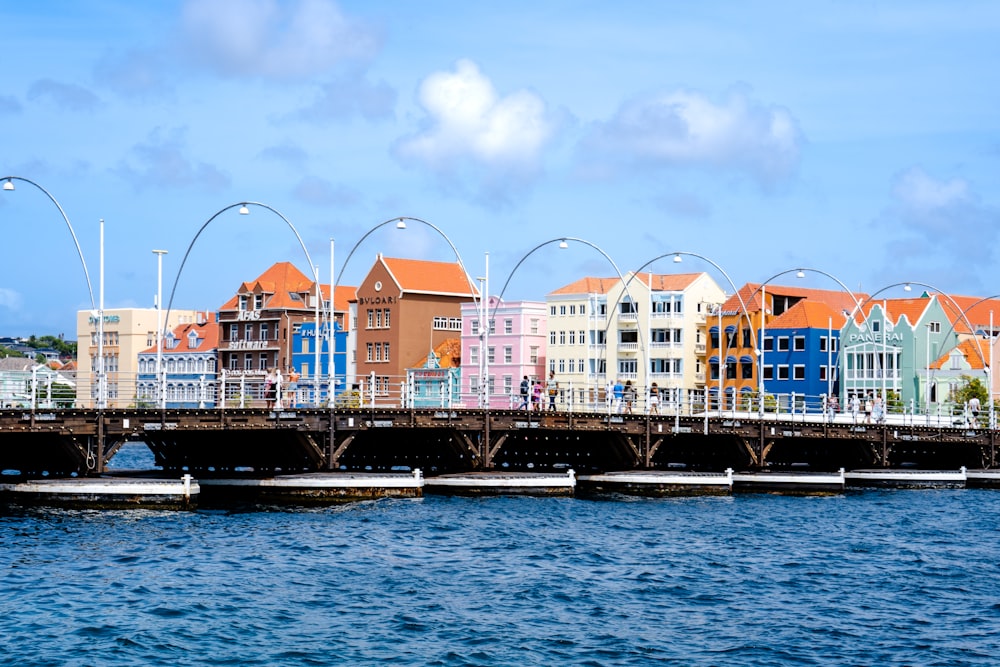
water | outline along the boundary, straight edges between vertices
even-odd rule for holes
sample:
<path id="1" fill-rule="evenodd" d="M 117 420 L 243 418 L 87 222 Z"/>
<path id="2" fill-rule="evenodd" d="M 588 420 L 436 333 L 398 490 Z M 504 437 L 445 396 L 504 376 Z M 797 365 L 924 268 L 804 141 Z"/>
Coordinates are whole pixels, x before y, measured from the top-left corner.
<path id="1" fill-rule="evenodd" d="M 755 495 L 664 499 L 436 498 L 367 502 L 320 509 L 203 510 L 199 512 L 4 510 L 0 514 L 0 665 L 558 665 L 996 665 L 1000 641 L 999 492 L 972 490 L 868 491 L 820 498 Z"/>

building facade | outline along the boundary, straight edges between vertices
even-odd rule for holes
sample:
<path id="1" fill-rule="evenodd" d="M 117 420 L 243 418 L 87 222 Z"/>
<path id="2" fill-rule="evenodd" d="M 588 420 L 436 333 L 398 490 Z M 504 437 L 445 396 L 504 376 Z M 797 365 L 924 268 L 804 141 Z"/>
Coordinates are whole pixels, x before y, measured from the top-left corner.
<path id="1" fill-rule="evenodd" d="M 201 313 L 196 322 L 179 326 L 166 334 L 161 343 L 159 354 L 156 345 L 138 354 L 137 405 L 156 407 L 162 404 L 168 409 L 191 408 L 210 408 L 216 406 L 219 389 L 217 367 L 217 360 L 219 331 L 215 313 Z"/>
<path id="2" fill-rule="evenodd" d="M 495 297 L 489 297 L 486 307 L 489 324 L 488 335 L 483 337 L 483 315 L 475 303 L 464 303 L 461 308 L 462 390 L 466 407 L 479 407 L 481 396 L 487 396 L 491 408 L 505 409 L 516 408 L 520 402 L 519 389 L 522 378 L 526 376 L 533 380 L 545 380 L 547 337 L 546 303 L 533 301 L 502 302 Z M 483 379 L 485 375 L 488 394 L 483 393 Z"/>
<path id="3" fill-rule="evenodd" d="M 357 289 L 356 298 L 358 321 L 356 331 L 357 351 L 356 382 L 368 394 L 368 385 L 372 384 L 376 403 L 399 405 L 404 398 L 408 366 L 416 359 L 425 357 L 429 346 L 434 349 L 447 338 L 453 338 L 461 333 L 461 304 L 478 299 L 478 292 L 458 263 L 451 263 L 382 257 L 381 253 Z"/>

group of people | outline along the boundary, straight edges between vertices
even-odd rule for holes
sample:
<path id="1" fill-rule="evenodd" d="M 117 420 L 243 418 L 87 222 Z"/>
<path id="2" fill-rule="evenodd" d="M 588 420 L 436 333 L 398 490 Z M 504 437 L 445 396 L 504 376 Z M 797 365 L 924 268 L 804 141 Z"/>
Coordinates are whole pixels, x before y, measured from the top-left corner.
<path id="1" fill-rule="evenodd" d="M 858 424 L 860 414 L 863 408 L 864 416 L 864 422 L 868 424 L 875 423 L 884 423 L 886 415 L 884 402 L 880 394 L 867 394 L 862 402 L 862 397 L 857 394 L 853 394 L 849 400 L 849 406 L 854 422 Z"/>
<path id="2" fill-rule="evenodd" d="M 521 402 L 518 409 L 529 410 L 529 401 L 531 411 L 541 411 L 545 404 L 543 400 L 543 393 L 548 396 L 547 410 L 556 410 L 556 401 L 559 391 L 559 387 L 554 371 L 550 371 L 549 376 L 544 385 L 537 377 L 533 381 L 525 374 L 519 387 Z"/>
<path id="3" fill-rule="evenodd" d="M 264 398 L 267 409 L 282 409 L 285 398 L 289 393 L 294 397 L 297 387 L 299 375 L 293 366 L 288 373 L 288 383 L 287 387 L 283 387 L 283 376 L 279 368 L 272 368 L 269 369 L 264 382 Z"/>

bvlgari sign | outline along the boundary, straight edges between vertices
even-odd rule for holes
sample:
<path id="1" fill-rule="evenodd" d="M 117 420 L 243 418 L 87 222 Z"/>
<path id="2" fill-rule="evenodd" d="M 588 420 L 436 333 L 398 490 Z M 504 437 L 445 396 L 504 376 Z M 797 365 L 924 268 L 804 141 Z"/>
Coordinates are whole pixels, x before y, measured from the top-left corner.
<path id="1" fill-rule="evenodd" d="M 368 297 L 361 296 L 358 300 L 360 305 L 381 305 L 396 304 L 396 297 L 392 296 L 380 296 Z"/>

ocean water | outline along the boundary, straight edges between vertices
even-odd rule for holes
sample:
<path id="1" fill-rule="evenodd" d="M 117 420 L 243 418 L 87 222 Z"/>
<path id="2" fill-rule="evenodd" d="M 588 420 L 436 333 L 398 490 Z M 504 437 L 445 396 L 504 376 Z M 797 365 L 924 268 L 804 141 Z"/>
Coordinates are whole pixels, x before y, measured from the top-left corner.
<path id="1" fill-rule="evenodd" d="M 1000 660 L 1000 492 L 985 490 L 898 490 L 811 497 L 758 494 L 661 499 L 471 498 L 434 497 L 355 503 L 318 509 L 258 508 L 235 511 L 81 511 L 7 508 L 0 511 L 0 665 L 833 665 L 996 665 Z"/>

